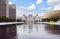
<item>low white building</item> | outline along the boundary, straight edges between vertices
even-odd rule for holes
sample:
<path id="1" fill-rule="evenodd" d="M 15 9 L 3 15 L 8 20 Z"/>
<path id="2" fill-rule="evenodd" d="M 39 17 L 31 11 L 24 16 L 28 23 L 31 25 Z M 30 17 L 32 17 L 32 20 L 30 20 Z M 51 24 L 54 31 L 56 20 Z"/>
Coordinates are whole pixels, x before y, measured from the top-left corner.
<path id="1" fill-rule="evenodd" d="M 27 24 L 34 24 L 34 18 L 32 14 L 29 14 L 27 18 Z"/>

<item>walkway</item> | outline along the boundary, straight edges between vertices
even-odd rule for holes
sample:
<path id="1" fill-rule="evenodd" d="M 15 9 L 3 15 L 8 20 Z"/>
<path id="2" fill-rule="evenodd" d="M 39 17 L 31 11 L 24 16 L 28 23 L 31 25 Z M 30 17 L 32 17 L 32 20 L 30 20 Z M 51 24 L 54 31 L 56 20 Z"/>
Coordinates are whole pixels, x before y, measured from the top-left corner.
<path id="1" fill-rule="evenodd" d="M 51 25 L 49 24 L 54 25 L 60 25 L 60 23 L 58 22 L 54 23 L 46 22 L 40 22 L 39 23 L 43 24 L 47 24 Z"/>
<path id="2" fill-rule="evenodd" d="M 7 25 L 18 24 L 23 24 L 25 22 L 5 22 L 3 23 L 4 22 L 0 23 L 0 25 Z M 58 22 L 54 23 L 46 22 L 38 22 L 41 24 L 49 24 L 56 25 L 60 25 L 60 23 Z"/>
<path id="3" fill-rule="evenodd" d="M 25 22 L 5 22 L 3 23 L 4 22 L 0 23 L 0 25 L 7 25 L 18 24 L 23 24 Z"/>

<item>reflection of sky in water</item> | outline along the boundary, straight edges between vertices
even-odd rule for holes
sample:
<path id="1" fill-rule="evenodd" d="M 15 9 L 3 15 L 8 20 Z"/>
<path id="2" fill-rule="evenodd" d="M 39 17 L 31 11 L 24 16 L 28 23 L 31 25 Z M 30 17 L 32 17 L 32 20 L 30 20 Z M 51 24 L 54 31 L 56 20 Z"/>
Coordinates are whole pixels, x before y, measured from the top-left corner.
<path id="1" fill-rule="evenodd" d="M 39 25 L 35 25 L 37 24 L 33 25 L 19 25 L 17 28 L 18 38 L 21 39 L 59 39 L 60 37 L 60 35 L 54 35 L 46 32 L 44 27 L 45 26 L 41 24 Z"/>

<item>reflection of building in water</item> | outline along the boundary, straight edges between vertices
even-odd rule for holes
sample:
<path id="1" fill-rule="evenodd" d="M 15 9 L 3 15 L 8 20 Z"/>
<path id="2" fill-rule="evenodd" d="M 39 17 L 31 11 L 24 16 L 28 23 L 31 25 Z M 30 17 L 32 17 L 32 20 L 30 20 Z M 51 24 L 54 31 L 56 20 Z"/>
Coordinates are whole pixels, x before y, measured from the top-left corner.
<path id="1" fill-rule="evenodd" d="M 55 34 L 59 34 L 60 36 L 60 26 L 56 25 L 49 25 L 45 26 L 45 31 L 47 31 L 49 33 Z M 55 27 L 52 27 L 53 26 Z"/>
<path id="2" fill-rule="evenodd" d="M 27 24 L 34 24 L 34 17 L 31 15 L 33 14 L 29 14 L 27 18 Z"/>
<path id="3" fill-rule="evenodd" d="M 22 26 L 23 30 L 24 31 L 28 31 L 28 33 L 35 32 L 33 31 L 38 32 L 38 30 L 39 26 L 37 25 L 24 25 Z"/>
<path id="4" fill-rule="evenodd" d="M 16 39 L 17 35 L 15 34 L 17 33 L 16 30 L 16 25 L 10 25 L 8 26 L 0 26 L 0 39 Z"/>
<path id="5" fill-rule="evenodd" d="M 23 26 L 23 30 L 25 31 L 26 27 L 27 26 Z"/>
<path id="6" fill-rule="evenodd" d="M 36 27 L 36 32 L 38 32 L 38 26 L 34 26 Z"/>
<path id="7" fill-rule="evenodd" d="M 32 24 L 31 26 L 30 24 L 28 27 L 29 32 L 28 33 L 32 32 L 33 28 Z"/>

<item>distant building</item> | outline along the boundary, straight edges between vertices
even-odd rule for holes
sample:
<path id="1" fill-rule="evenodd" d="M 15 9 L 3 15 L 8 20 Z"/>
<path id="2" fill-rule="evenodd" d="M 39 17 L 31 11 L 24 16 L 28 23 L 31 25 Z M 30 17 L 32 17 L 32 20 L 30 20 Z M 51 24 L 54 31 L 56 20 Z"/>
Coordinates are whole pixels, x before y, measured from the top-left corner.
<path id="1" fill-rule="evenodd" d="M 35 16 L 35 18 L 36 20 L 39 16 L 37 13 Z"/>
<path id="2" fill-rule="evenodd" d="M 41 18 L 37 13 L 34 17 L 32 14 L 29 14 L 27 17 L 25 14 L 22 15 L 23 16 L 18 18 L 18 19 L 21 19 L 26 22 L 25 23 L 27 23 L 27 24 L 34 24 L 35 22 L 37 23 L 37 22 L 40 22 Z M 36 22 L 36 21 L 38 21 Z"/>
<path id="3" fill-rule="evenodd" d="M 29 14 L 27 18 L 27 24 L 34 24 L 34 18 L 32 14 Z"/>
<path id="4" fill-rule="evenodd" d="M 24 21 L 25 19 L 26 21 L 27 17 L 24 13 L 22 17 Z"/>
<path id="5" fill-rule="evenodd" d="M 60 16 L 60 10 L 56 10 L 54 11 L 48 12 L 45 14 L 45 18 L 55 17 L 56 16 Z"/>
<path id="6" fill-rule="evenodd" d="M 40 18 L 41 19 L 39 15 L 37 14 L 36 14 L 34 19 L 34 23 L 36 23 L 40 22 Z"/>
<path id="7" fill-rule="evenodd" d="M 8 4 L 8 0 L 0 0 L 0 16 L 4 16 L 9 17 L 9 9 L 8 6 L 9 8 Z"/>
<path id="8" fill-rule="evenodd" d="M 11 4 L 10 6 L 9 4 L 9 18 L 17 19 L 16 18 L 16 5 L 15 4 Z"/>

